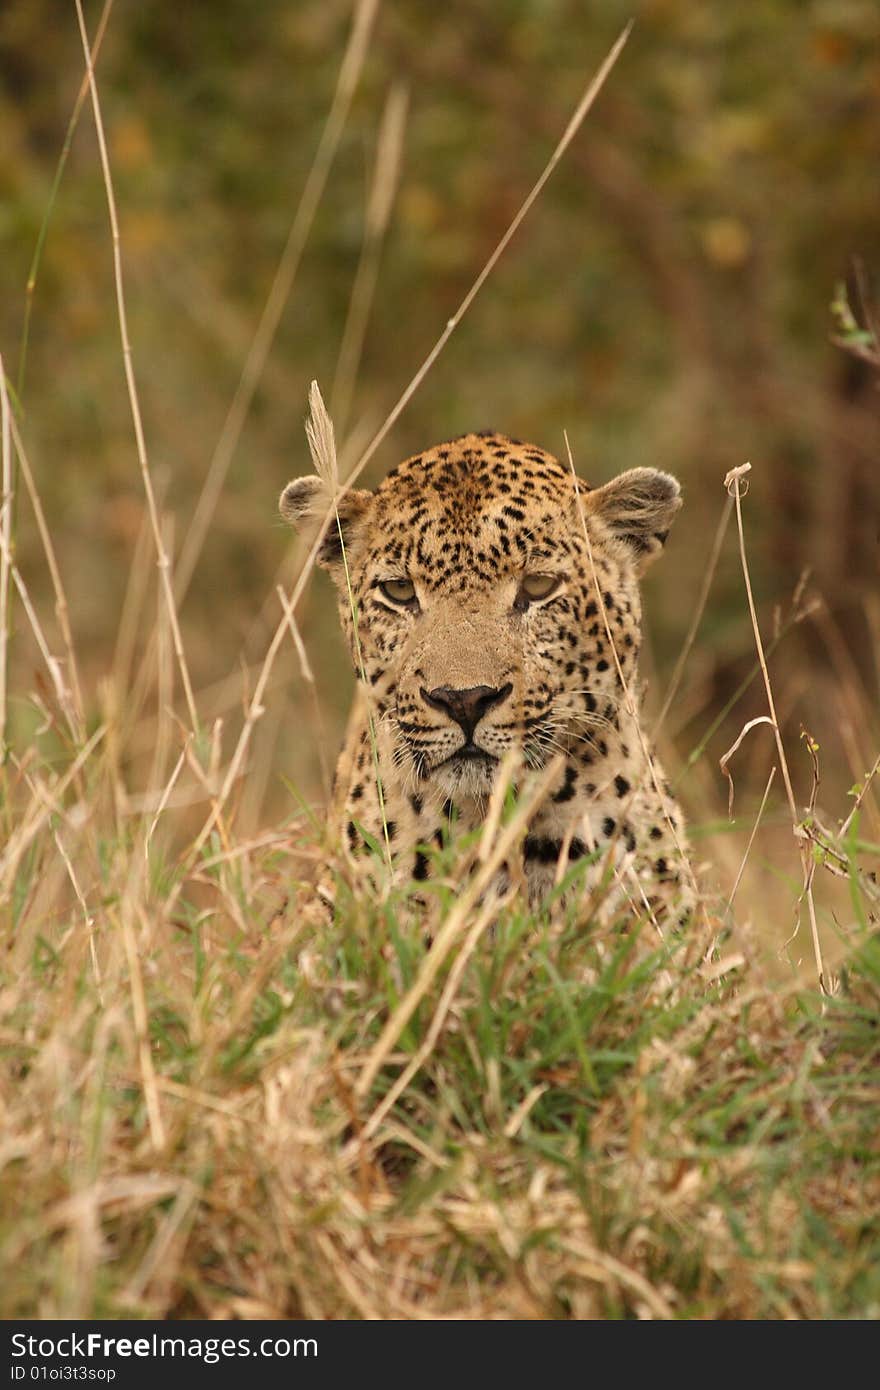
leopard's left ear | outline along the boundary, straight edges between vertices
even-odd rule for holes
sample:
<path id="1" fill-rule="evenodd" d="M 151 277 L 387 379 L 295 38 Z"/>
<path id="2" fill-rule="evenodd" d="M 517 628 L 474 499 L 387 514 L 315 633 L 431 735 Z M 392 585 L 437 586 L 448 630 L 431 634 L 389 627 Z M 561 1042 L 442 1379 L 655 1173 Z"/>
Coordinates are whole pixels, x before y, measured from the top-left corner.
<path id="1" fill-rule="evenodd" d="M 614 535 L 631 547 L 639 573 L 643 572 L 661 552 L 676 514 L 682 504 L 680 485 L 673 476 L 655 469 L 635 468 L 624 473 L 603 486 L 584 494 L 584 503 L 590 513 L 599 516 Z"/>
<path id="2" fill-rule="evenodd" d="M 342 569 L 343 539 L 347 549 L 356 543 L 359 526 L 372 502 L 374 494 L 364 490 L 351 490 L 340 494 L 334 510 L 331 504 L 331 495 L 322 479 L 315 475 L 308 475 L 291 480 L 282 492 L 279 501 L 279 509 L 283 520 L 296 529 L 312 532 L 323 523 L 323 535 L 317 555 L 317 563 L 332 573 L 337 568 Z"/>

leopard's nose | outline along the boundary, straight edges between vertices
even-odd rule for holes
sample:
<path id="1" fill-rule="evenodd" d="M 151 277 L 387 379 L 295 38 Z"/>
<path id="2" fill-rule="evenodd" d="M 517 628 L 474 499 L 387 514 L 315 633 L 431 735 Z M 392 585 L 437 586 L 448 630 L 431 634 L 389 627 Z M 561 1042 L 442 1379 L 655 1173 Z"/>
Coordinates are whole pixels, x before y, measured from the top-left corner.
<path id="1" fill-rule="evenodd" d="M 421 687 L 420 694 L 428 705 L 449 715 L 462 729 L 469 742 L 478 723 L 491 708 L 503 702 L 511 693 L 512 685 L 508 683 L 500 688 L 480 686 L 456 690 L 445 686 L 428 691 Z"/>

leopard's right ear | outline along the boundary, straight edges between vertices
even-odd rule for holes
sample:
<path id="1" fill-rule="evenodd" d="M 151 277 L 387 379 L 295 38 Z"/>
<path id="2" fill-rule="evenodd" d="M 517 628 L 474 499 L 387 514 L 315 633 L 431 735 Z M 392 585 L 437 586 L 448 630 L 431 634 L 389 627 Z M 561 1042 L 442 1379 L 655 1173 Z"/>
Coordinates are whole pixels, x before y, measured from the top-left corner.
<path id="1" fill-rule="evenodd" d="M 358 527 L 372 501 L 373 494 L 365 490 L 352 490 L 341 494 L 333 509 L 329 490 L 317 475 L 308 475 L 290 481 L 282 492 L 279 501 L 279 510 L 284 521 L 299 531 L 307 530 L 314 534 L 318 526 L 326 522 L 324 532 L 317 555 L 317 563 L 330 571 L 341 563 L 344 543 L 346 550 L 355 545 Z"/>

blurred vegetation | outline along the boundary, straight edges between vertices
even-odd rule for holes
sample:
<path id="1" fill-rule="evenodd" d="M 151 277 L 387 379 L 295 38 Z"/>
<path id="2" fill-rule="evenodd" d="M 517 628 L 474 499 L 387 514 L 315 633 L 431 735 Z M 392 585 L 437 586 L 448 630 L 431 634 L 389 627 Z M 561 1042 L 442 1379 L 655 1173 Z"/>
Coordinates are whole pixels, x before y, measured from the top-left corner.
<path id="1" fill-rule="evenodd" d="M 773 604 L 785 607 L 806 565 L 828 607 L 786 635 L 776 700 L 793 730 L 821 707 L 833 729 L 823 772 L 845 787 L 868 765 L 877 730 L 865 729 L 829 674 L 845 664 L 877 709 L 879 478 L 877 392 L 869 364 L 835 346 L 830 302 L 856 262 L 880 267 L 876 190 L 880 153 L 880 13 L 870 0 L 761 0 L 748 6 L 691 4 L 686 0 L 501 0 L 430 7 L 404 0 L 380 6 L 363 74 L 320 209 L 181 614 L 196 686 L 200 689 L 235 673 L 242 647 L 257 661 L 277 612 L 272 588 L 288 542 L 274 515 L 279 486 L 308 465 L 302 429 L 309 380 L 331 387 L 364 239 L 367 202 L 383 111 L 391 89 L 405 86 L 408 105 L 401 169 L 348 418 L 337 423 L 361 442 L 378 426 L 467 289 L 545 163 L 589 76 L 631 14 L 638 20 L 622 59 L 595 110 L 487 286 L 373 463 L 373 479 L 401 456 L 466 429 L 496 426 L 560 452 L 567 429 L 580 470 L 595 480 L 649 461 L 681 476 L 688 504 L 650 589 L 649 612 L 657 668 L 668 671 L 689 622 L 731 468 L 750 458 L 755 469 L 747 516 L 751 562 L 768 631 Z M 115 3 L 97 65 L 120 216 L 131 333 L 151 462 L 180 551 L 328 113 L 353 13 L 348 0 L 214 0 L 210 7 Z M 19 361 L 29 268 L 84 64 L 71 0 L 30 0 L 0 13 L 0 345 L 11 381 L 21 380 L 22 422 L 69 590 L 78 652 L 95 687 L 107 668 L 144 507 L 119 348 L 107 212 L 90 107 L 84 106 L 38 268 L 26 365 Z M 671 729 L 686 754 L 754 662 L 741 577 L 732 546 L 726 551 Z M 348 702 L 345 665 L 322 579 L 301 614 L 333 736 Z M 310 790 L 318 776 L 314 747 L 300 748 L 281 697 L 267 729 L 281 767 Z M 26 509 L 21 507 L 17 555 L 36 599 L 48 598 L 41 552 Z M 761 707 L 758 688 L 733 714 L 730 729 Z M 262 790 L 279 806 L 285 789 L 268 777 Z M 16 658 L 30 661 L 26 632 L 16 633 Z M 725 724 L 710 747 L 716 756 L 731 741 Z M 101 7 L 92 0 L 85 10 L 93 34 Z"/>

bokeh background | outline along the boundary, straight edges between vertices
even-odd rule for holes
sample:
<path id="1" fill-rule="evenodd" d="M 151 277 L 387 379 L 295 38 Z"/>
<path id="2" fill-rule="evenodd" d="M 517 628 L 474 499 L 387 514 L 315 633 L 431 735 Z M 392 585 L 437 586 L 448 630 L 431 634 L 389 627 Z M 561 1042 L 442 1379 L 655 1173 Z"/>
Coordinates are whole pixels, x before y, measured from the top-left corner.
<path id="1" fill-rule="evenodd" d="M 630 16 L 637 21 L 621 60 L 586 124 L 464 322 L 370 465 L 368 481 L 405 455 L 467 429 L 496 427 L 562 454 L 566 430 L 580 471 L 598 482 L 631 465 L 656 464 L 682 479 L 687 506 L 647 587 L 649 700 L 656 707 L 688 627 L 724 501 L 724 473 L 749 459 L 754 468 L 745 521 L 759 611 L 767 638 L 784 629 L 771 665 L 800 795 L 805 798 L 810 768 L 796 741 L 802 721 L 821 742 L 822 796 L 842 815 L 846 791 L 880 747 L 877 653 L 880 648 L 880 430 L 876 373 L 833 343 L 832 299 L 844 281 L 858 316 L 880 268 L 880 11 L 872 0 L 755 0 L 747 5 L 669 0 L 449 0 L 441 5 L 392 0 L 379 5 L 360 78 L 317 213 L 180 610 L 200 710 L 232 728 L 280 612 L 273 585 L 296 566 L 275 508 L 282 483 L 310 466 L 302 427 L 310 380 L 318 379 L 335 416 L 344 466 L 354 461 L 442 330 L 547 160 L 592 72 Z M 120 217 L 132 344 L 149 451 L 170 542 L 179 561 L 281 255 L 325 130 L 354 12 L 349 0 L 213 0 L 209 6 L 115 2 L 96 63 Z M 132 561 L 144 536 L 145 510 L 119 344 L 108 217 L 91 109 L 85 104 L 48 225 L 22 361 L 27 279 L 84 67 L 73 0 L 29 0 L 0 8 L 0 344 L 60 560 L 90 701 L 95 704 L 118 652 L 122 604 L 135 613 L 132 670 L 156 620 L 155 577 L 131 598 Z M 682 688 L 665 727 L 679 772 L 716 722 L 704 755 L 680 780 L 693 819 L 723 818 L 728 794 L 717 758 L 764 703 L 759 682 L 718 721 L 755 659 L 733 531 L 729 533 Z M 286 813 L 293 784 L 307 799 L 320 795 L 320 737 L 291 643 L 271 688 L 242 812 L 256 825 Z M 318 576 L 299 611 L 332 750 L 341 730 L 351 687 L 326 578 Z M 17 520 L 17 559 L 51 633 L 52 600 L 36 530 L 23 502 Z M 743 749 L 738 766 L 743 810 L 761 793 L 772 758 L 766 729 Z M 21 623 L 11 649 L 23 692 L 38 664 Z M 807 567 L 810 595 L 791 624 L 792 598 Z M 102 6 L 90 0 L 85 15 L 94 36 Z"/>

